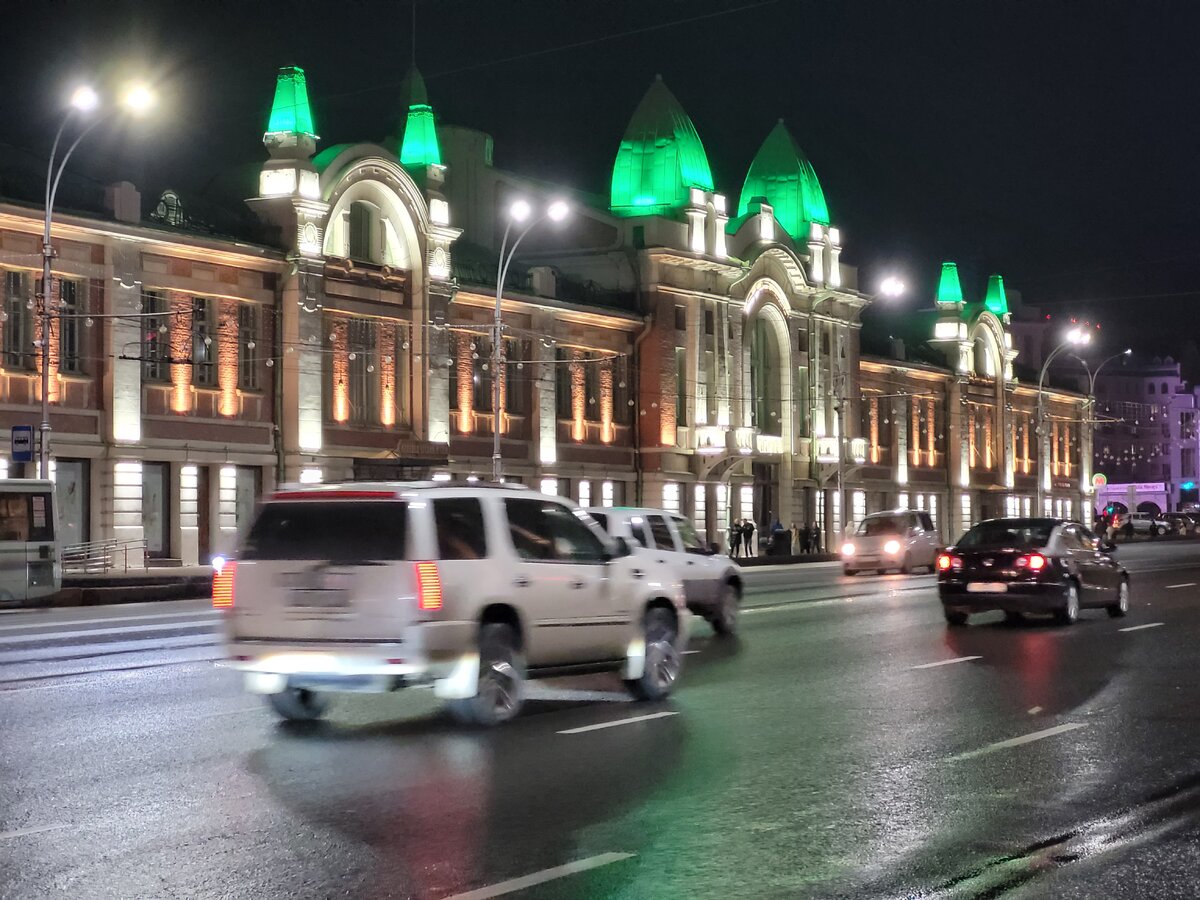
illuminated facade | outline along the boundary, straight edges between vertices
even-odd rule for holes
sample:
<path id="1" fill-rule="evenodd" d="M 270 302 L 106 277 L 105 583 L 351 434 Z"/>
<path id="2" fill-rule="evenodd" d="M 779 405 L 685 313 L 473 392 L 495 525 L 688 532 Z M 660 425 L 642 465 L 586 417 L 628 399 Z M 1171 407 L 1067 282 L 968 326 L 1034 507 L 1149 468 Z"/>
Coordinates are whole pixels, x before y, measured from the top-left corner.
<path id="1" fill-rule="evenodd" d="M 819 524 L 828 536 L 840 530 L 837 478 L 844 484 L 848 517 L 904 503 L 932 511 L 947 538 L 977 516 L 1025 511 L 1041 476 L 1055 512 L 1078 513 L 1091 471 L 1081 459 L 1079 396 L 1057 393 L 1050 400 L 1048 455 L 1030 432 L 1036 392 L 1015 378 L 1003 283 L 996 276 L 979 303 L 966 302 L 956 268 L 946 265 L 924 337 L 931 360 L 861 354 L 861 314 L 871 301 L 842 257 L 842 235 L 811 165 L 782 121 L 768 132 L 733 205 L 716 185 L 695 125 L 661 80 L 652 83 L 616 147 L 607 201 L 576 203 L 562 227 L 543 222 L 527 234 L 503 291 L 502 365 L 492 367 L 496 267 L 505 210 L 518 197 L 543 210 L 558 190 L 493 166 L 490 136 L 440 122 L 415 68 L 388 142 L 333 144 L 320 149 L 304 71 L 287 67 L 277 79 L 252 209 L 268 235 L 255 244 L 188 230 L 185 200 L 166 194 L 150 221 L 141 221 L 137 199 L 113 203 L 125 219 L 56 218 L 59 316 L 53 338 L 54 457 L 70 522 L 66 540 L 144 539 L 150 554 L 195 563 L 220 549 L 246 520 L 256 495 L 281 481 L 489 476 L 494 429 L 500 429 L 504 477 L 596 505 L 642 503 L 690 514 L 710 540 L 722 541 L 731 518 Z M 28 306 L 38 272 L 37 209 L 0 207 L 0 265 L 6 287 L 0 329 L 0 422 L 36 422 L 36 330 Z"/>

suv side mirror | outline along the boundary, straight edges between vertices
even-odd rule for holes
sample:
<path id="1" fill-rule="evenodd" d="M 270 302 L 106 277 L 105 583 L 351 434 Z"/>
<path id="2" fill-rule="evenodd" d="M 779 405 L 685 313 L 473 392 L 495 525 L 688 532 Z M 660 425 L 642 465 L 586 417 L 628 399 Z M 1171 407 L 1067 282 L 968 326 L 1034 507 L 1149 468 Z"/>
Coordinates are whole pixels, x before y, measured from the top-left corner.
<path id="1" fill-rule="evenodd" d="M 618 536 L 612 539 L 612 548 L 610 558 L 614 559 L 632 555 L 632 550 L 627 540 L 624 537 Z"/>

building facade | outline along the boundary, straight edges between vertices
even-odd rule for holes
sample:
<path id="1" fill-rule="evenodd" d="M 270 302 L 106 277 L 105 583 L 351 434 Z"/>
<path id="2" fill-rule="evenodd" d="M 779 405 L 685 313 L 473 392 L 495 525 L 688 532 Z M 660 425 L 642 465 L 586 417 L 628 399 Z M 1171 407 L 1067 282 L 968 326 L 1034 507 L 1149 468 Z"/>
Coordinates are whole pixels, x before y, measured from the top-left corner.
<path id="1" fill-rule="evenodd" d="M 652 84 L 617 145 L 608 198 L 594 198 L 495 168 L 488 134 L 439 124 L 418 72 L 410 72 L 399 138 L 381 143 L 335 144 L 320 150 L 304 72 L 292 67 L 279 72 L 253 209 L 272 238 L 254 243 L 189 231 L 179 196 L 165 193 L 147 221 L 131 184 L 113 188 L 107 216 L 56 216 L 50 352 L 53 455 L 66 541 L 144 540 L 147 555 L 196 562 L 224 547 L 252 513 L 255 498 L 278 483 L 374 478 L 491 477 L 493 434 L 499 429 L 504 477 L 594 505 L 647 504 L 689 514 L 711 541 L 723 542 L 731 519 L 819 525 L 827 537 L 877 509 L 908 505 L 929 510 L 948 541 L 979 517 L 1034 512 L 1040 480 L 1045 512 L 1077 516 L 1091 506 L 1082 395 L 1048 390 L 1043 440 L 1036 436 L 1037 389 L 1017 380 L 1003 283 L 995 275 L 978 303 L 965 299 L 954 264 L 946 264 L 933 309 L 912 315 L 923 331 L 921 358 L 862 354 L 862 314 L 872 301 L 843 257 L 843 239 L 814 170 L 781 121 L 768 132 L 735 201 L 717 187 L 692 121 L 660 79 Z M 0 268 L 4 275 L 0 425 L 37 422 L 39 209 L 0 206 Z M 518 197 L 537 209 L 565 195 L 573 201 L 568 223 L 515 230 L 505 213 Z M 504 283 L 499 368 L 493 362 L 498 250 L 518 231 L 523 242 Z"/>

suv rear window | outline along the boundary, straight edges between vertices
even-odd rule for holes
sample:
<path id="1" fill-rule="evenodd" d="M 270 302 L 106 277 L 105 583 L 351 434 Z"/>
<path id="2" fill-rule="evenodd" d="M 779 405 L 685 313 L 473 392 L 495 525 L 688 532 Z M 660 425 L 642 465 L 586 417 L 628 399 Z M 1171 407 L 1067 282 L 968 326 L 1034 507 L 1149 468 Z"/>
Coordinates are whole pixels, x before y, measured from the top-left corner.
<path id="1" fill-rule="evenodd" d="M 280 501 L 264 504 L 241 549 L 240 558 L 248 560 L 315 560 L 348 563 L 364 560 L 397 560 L 406 558 L 407 503 L 393 501 Z"/>
<path id="2" fill-rule="evenodd" d="M 437 537 L 439 558 L 443 560 L 478 559 L 488 556 L 481 503 L 476 497 L 435 499 L 432 503 Z"/>

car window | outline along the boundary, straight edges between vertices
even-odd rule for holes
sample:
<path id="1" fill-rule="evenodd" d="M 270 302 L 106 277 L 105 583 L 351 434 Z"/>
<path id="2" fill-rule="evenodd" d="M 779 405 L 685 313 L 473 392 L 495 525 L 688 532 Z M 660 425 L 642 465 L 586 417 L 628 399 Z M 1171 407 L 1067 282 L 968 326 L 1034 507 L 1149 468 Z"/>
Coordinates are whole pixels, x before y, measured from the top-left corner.
<path id="1" fill-rule="evenodd" d="M 435 499 L 432 504 L 438 545 L 438 558 L 444 560 L 479 559 L 487 556 L 487 550 L 482 507 L 477 497 Z"/>
<path id="2" fill-rule="evenodd" d="M 514 550 L 524 559 L 547 561 L 602 562 L 607 558 L 606 548 L 601 538 L 566 506 L 542 500 L 506 499 L 505 506 Z"/>
<path id="3" fill-rule="evenodd" d="M 611 534 L 609 527 L 609 517 L 606 513 L 596 512 L 589 512 L 591 516 L 606 532 Z"/>
<path id="4" fill-rule="evenodd" d="M 658 549 L 673 551 L 677 549 L 669 527 L 664 517 L 659 515 L 648 515 L 646 519 Z"/>
<path id="5" fill-rule="evenodd" d="M 1060 530 L 1060 539 L 1063 547 L 1068 550 L 1080 550 L 1084 548 L 1079 535 L 1073 526 L 1063 526 Z"/>
<path id="6" fill-rule="evenodd" d="M 1086 527 L 1081 525 L 1076 525 L 1082 543 L 1085 549 L 1094 550 L 1099 549 L 1100 542 L 1098 536 Z"/>
<path id="7" fill-rule="evenodd" d="M 956 548 L 965 550 L 1010 548 L 1015 549 L 1046 547 L 1055 524 L 1052 520 L 1026 519 L 1013 519 L 1011 520 L 994 520 L 978 524 L 967 531 L 957 543 Z"/>
<path id="8" fill-rule="evenodd" d="M 707 549 L 699 537 L 692 523 L 685 518 L 673 516 L 672 518 L 680 537 L 685 552 L 694 553 L 707 553 Z"/>
<path id="9" fill-rule="evenodd" d="M 902 521 L 897 516 L 866 518 L 859 525 L 857 533 L 863 536 L 879 536 L 900 534 L 902 527 Z"/>
<path id="10" fill-rule="evenodd" d="M 407 504 L 395 501 L 280 501 L 264 504 L 248 534 L 238 556 L 248 560 L 308 560 L 347 563 L 362 560 L 396 560 L 406 558 Z"/>
<path id="11" fill-rule="evenodd" d="M 653 543 L 644 519 L 640 516 L 634 516 L 630 518 L 630 528 L 635 542 L 641 546 L 647 548 L 653 548 Z"/>
<path id="12" fill-rule="evenodd" d="M 933 532 L 934 530 L 932 520 L 929 514 L 925 512 L 918 512 L 918 519 L 920 523 L 920 527 L 927 532 Z"/>

